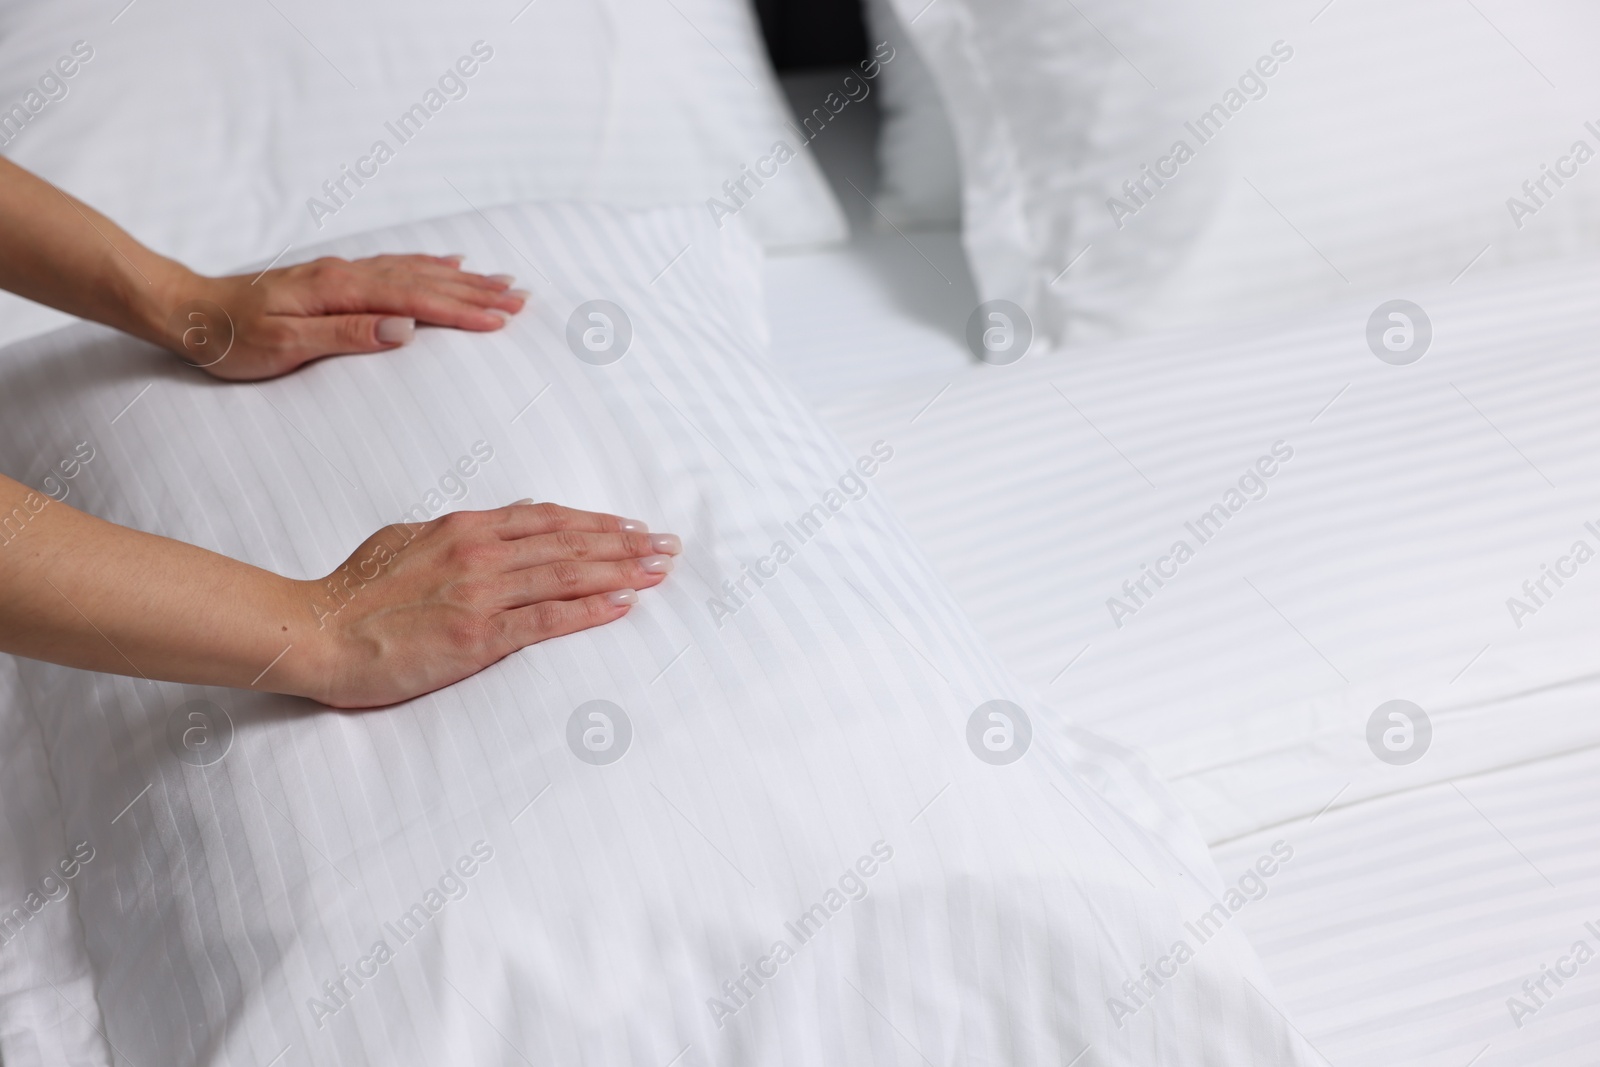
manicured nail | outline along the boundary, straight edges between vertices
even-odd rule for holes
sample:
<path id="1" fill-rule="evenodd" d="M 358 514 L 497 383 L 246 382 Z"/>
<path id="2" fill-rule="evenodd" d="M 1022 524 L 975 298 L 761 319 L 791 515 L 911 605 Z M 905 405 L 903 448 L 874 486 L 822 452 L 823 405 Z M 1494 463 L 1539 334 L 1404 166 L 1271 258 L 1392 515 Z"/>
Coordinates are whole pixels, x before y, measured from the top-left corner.
<path id="1" fill-rule="evenodd" d="M 377 339 L 381 342 L 389 344 L 403 344 L 412 340 L 415 332 L 415 319 L 407 317 L 386 317 L 379 320 L 376 332 Z"/>
<path id="2" fill-rule="evenodd" d="M 502 309 L 496 308 L 486 308 L 486 312 L 497 317 L 502 325 L 509 321 L 510 313 Z"/>
<path id="3" fill-rule="evenodd" d="M 513 502 L 512 506 L 523 505 L 531 505 L 535 503 L 534 498 L 524 498 Z"/>
<path id="4" fill-rule="evenodd" d="M 672 557 L 667 555 L 653 555 L 643 558 L 639 561 L 642 567 L 647 573 L 656 574 L 664 574 L 670 572 L 674 566 L 674 561 Z"/>
<path id="5" fill-rule="evenodd" d="M 648 528 L 647 524 L 641 521 L 628 519 L 623 519 L 619 521 L 619 528 L 625 532 L 647 532 Z"/>
<path id="6" fill-rule="evenodd" d="M 682 549 L 682 541 L 677 535 L 667 534 L 656 534 L 650 536 L 650 545 L 655 552 L 671 555 L 681 554 Z"/>
<path id="7" fill-rule="evenodd" d="M 463 254 L 450 254 L 439 258 L 452 261 L 458 266 L 464 261 L 465 257 Z"/>
<path id="8" fill-rule="evenodd" d="M 501 295 L 513 298 L 526 302 L 531 296 L 531 291 L 524 289 L 517 289 L 509 289 Z"/>
<path id="9" fill-rule="evenodd" d="M 494 274 L 487 277 L 490 281 L 507 286 L 513 285 L 516 279 L 513 275 L 505 274 Z"/>
<path id="10" fill-rule="evenodd" d="M 615 591 L 606 594 L 606 601 L 615 606 L 635 605 L 638 601 L 638 595 L 636 591 L 631 589 L 623 589 Z"/>

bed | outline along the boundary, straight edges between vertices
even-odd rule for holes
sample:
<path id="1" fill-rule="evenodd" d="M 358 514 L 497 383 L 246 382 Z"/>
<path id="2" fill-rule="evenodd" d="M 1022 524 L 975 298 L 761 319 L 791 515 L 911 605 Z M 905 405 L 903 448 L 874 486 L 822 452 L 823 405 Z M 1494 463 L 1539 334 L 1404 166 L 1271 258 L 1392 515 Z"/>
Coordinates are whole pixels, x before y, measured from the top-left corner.
<path id="1" fill-rule="evenodd" d="M 894 232 L 862 197 L 876 162 L 867 132 L 848 128 L 821 157 L 857 234 L 848 252 L 770 257 L 766 271 L 776 361 L 846 439 L 914 440 L 914 460 L 885 474 L 885 489 L 975 622 L 1012 667 L 1096 729 L 1147 751 L 1198 817 L 1225 878 L 1280 838 L 1295 843 L 1297 868 L 1242 919 L 1315 1050 L 1331 1064 L 1583 1063 L 1600 1038 L 1594 988 L 1539 980 L 1580 942 L 1597 951 L 1594 802 L 1597 597 L 1576 580 L 1546 612 L 1523 590 L 1579 539 L 1596 545 L 1587 510 L 1600 383 L 1591 364 L 1600 263 L 1591 258 L 1524 267 L 1486 283 L 1449 279 L 1409 291 L 1435 322 L 1438 364 L 1421 380 L 1399 380 L 1360 345 L 1368 304 L 1216 330 L 1174 331 L 1145 343 L 1081 347 L 1028 370 L 971 366 L 960 319 L 940 297 L 971 285 L 953 225 Z M 1264 509 L 1139 618 L 1105 606 L 1159 557 L 1181 514 L 1199 516 L 1276 439 L 1294 443 L 1312 484 L 1271 486 Z M 1363 735 L 1372 709 L 1402 695 L 1428 707 L 1436 734 L 1422 774 L 1374 762 Z M 810 79 L 791 80 L 790 98 L 817 95 Z"/>
<path id="2" fill-rule="evenodd" d="M 1130 342 L 1088 345 L 1015 367 L 972 366 L 958 319 L 898 297 L 909 288 L 940 294 L 946 284 L 914 253 L 887 267 L 881 243 L 913 244 L 961 284 L 972 283 L 946 256 L 954 229 L 877 233 L 865 217 L 849 252 L 771 257 L 766 267 L 775 359 L 846 440 L 904 440 L 911 461 L 885 472 L 884 490 L 982 632 L 1016 671 L 1096 730 L 1145 751 L 1198 818 L 1225 879 L 1281 838 L 1296 847 L 1293 870 L 1241 918 L 1315 1050 L 1331 1064 L 1582 1064 L 1600 1037 L 1594 990 L 1583 981 L 1523 989 L 1581 941 L 1598 950 L 1594 766 L 1600 738 L 1593 716 L 1600 591 L 1577 578 L 1543 609 L 1521 587 L 1583 540 L 1590 544 L 1600 379 L 1592 360 L 1600 261 L 1581 259 L 1411 290 L 1435 323 L 1435 356 L 1407 380 L 1369 354 L 1362 339 L 1368 304 Z M 1261 498 L 1143 611 L 1123 589 L 1185 532 L 1180 518 L 1200 516 L 1279 439 L 1296 452 Z M 1364 733 L 1374 707 L 1399 696 L 1423 705 L 1433 721 L 1433 748 L 1411 769 L 1374 761 Z M 923 360 L 896 361 L 907 346 L 921 346 Z M 1137 613 L 1107 610 L 1114 596 Z"/>
<path id="3" fill-rule="evenodd" d="M 982 367 L 833 398 L 822 410 L 848 441 L 869 434 L 907 441 L 911 461 L 886 473 L 885 490 L 977 624 L 1012 666 L 1086 725 L 1146 751 L 1198 818 L 1226 878 L 1279 837 L 1294 844 L 1298 868 L 1243 918 L 1308 1038 L 1331 1063 L 1581 1063 L 1597 1038 L 1593 996 L 1575 979 L 1534 1016 L 1508 1006 L 1579 939 L 1593 946 L 1594 818 L 1596 592 L 1575 578 L 1520 628 L 1507 600 L 1531 602 L 1521 584 L 1586 540 L 1596 380 L 1591 357 L 1596 266 L 1576 264 L 1433 298 L 1436 323 L 1458 316 L 1439 373 L 1400 391 L 1349 354 L 1366 308 L 1308 323 L 1088 349 L 1016 370 Z M 1179 516 L 1199 516 L 1277 440 L 1296 452 L 1267 493 L 1165 586 L 1119 628 L 1107 600 L 1131 601 L 1122 588 L 1186 534 Z M 1368 748 L 1367 722 L 1376 707 L 1398 697 L 1426 707 L 1434 730 L 1426 757 L 1405 768 L 1381 764 Z"/>
<path id="4" fill-rule="evenodd" d="M 540 491 L 581 507 L 654 509 L 687 531 L 689 575 L 635 625 L 562 641 L 379 719 L 313 712 L 262 693 L 227 696 L 5 661 L 3 828 L 7 900 L 54 883 L 20 943 L 0 945 L 0 1054 L 6 1063 L 744 1063 L 1579 1064 L 1600 1041 L 1597 663 L 1600 515 L 1594 508 L 1600 257 L 1584 247 L 1596 200 L 1575 188 L 1521 244 L 1451 227 L 1452 193 L 1417 229 L 1450 229 L 1448 247 L 1358 261 L 1359 233 L 1328 256 L 1375 271 L 1364 290 L 1335 280 L 1225 173 L 1196 178 L 1106 259 L 1103 214 L 1030 199 L 972 163 L 1006 128 L 1004 89 L 970 80 L 986 48 L 1031 53 L 977 5 L 871 5 L 868 36 L 894 45 L 886 71 L 939 79 L 955 138 L 921 134 L 919 151 L 964 153 L 963 215 L 912 180 L 949 165 L 887 158 L 878 147 L 907 92 L 859 67 L 786 79 L 788 111 L 801 120 L 832 93 L 849 96 L 798 166 L 817 169 L 756 196 L 732 229 L 627 184 L 631 158 L 609 159 L 608 210 L 569 205 L 575 172 L 476 174 L 474 187 L 356 206 L 332 250 L 347 255 L 420 244 L 539 279 L 537 315 L 481 345 L 432 331 L 391 370 L 339 360 L 245 396 L 214 396 L 171 365 L 86 327 L 16 329 L 6 392 L 28 402 L 0 433 L 0 454 L 32 477 L 72 450 L 85 412 L 105 445 L 74 488 L 95 512 L 297 573 L 319 573 L 374 521 L 403 510 L 463 448 L 495 442 L 468 507 Z M 1092 4 L 1087 17 L 1021 3 L 1040 39 L 1077 56 L 1118 121 L 1158 122 L 1216 89 L 1174 38 L 1208 39 L 1175 6 L 1165 30 Z M 1340 49 L 1372 45 L 1378 13 L 1309 12 L 1288 30 L 1240 8 L 1242 63 L 1284 32 L 1326 79 L 1267 126 L 1225 163 L 1248 172 L 1323 86 Z M 566 310 L 602 289 L 637 311 L 643 346 L 610 371 L 564 358 Z M 860 472 L 820 544 L 768 584 L 727 588 L 848 471 Z M 730 99 L 761 62 L 728 7 L 707 1 L 672 32 L 713 36 L 729 55 L 700 57 Z M 1020 360 L 985 360 L 970 338 L 975 306 L 993 298 L 1033 307 L 1037 342 Z M 190 763 L 166 735 L 174 706 L 227 706 L 232 759 Z M 995 766 L 969 716 L 981 699 L 1032 710 L 1030 760 Z M 1423 359 L 1386 362 L 1373 308 L 1401 292 L 1431 327 Z M 845 913 L 798 963 L 761 952 L 832 883 Z M 631 759 L 586 761 L 568 713 L 626 707 Z M 1213 225 L 1251 235 L 1228 243 L 1156 215 L 1181 197 L 1211 197 Z M 1506 64 L 1481 88 L 1500 119 L 1526 108 L 1529 73 Z M 1192 965 L 1161 953 L 1211 913 L 1226 930 Z M 707 174 L 735 173 L 759 139 L 709 139 Z M 1469 68 L 1504 42 L 1451 21 Z M 1156 104 L 1109 38 L 1164 71 Z M 262 212 L 251 251 L 262 267 L 285 234 Z M 1487 138 L 1454 157 L 1465 175 L 1508 148 Z M 611 72 L 617 110 L 640 106 L 617 87 L 640 57 L 622 47 Z M 1220 265 L 1212 250 L 1260 241 L 1261 257 Z M 1156 295 L 1129 286 L 1130 262 L 1166 281 Z M 1273 176 L 1312 200 L 1311 167 Z M 1150 257 L 1186 242 L 1200 249 L 1175 268 Z M 258 457 L 242 441 L 277 436 L 281 446 Z M 428 432 L 390 432 L 397 411 Z M 1547 24 L 1540 63 L 1560 52 Z"/>

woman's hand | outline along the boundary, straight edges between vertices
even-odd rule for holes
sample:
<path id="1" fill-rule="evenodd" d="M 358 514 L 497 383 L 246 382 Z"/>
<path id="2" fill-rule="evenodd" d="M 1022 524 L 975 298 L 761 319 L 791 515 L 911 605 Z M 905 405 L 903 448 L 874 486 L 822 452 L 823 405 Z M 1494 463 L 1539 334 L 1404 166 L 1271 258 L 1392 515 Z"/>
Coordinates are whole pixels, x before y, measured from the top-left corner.
<path id="1" fill-rule="evenodd" d="M 338 571 L 321 581 L 296 581 L 195 546 L 105 522 L 0 475 L 0 513 L 10 516 L 0 542 L 0 651 L 84 669 L 186 683 L 280 692 L 352 709 L 394 703 L 449 685 L 528 645 L 621 618 L 644 589 L 662 582 L 682 544 L 673 535 L 647 533 L 643 523 L 545 504 L 450 514 L 429 522 L 389 527 L 367 540 Z"/>
<path id="2" fill-rule="evenodd" d="M 252 276 L 203 278 L 183 270 L 177 279 L 164 279 L 169 311 L 166 322 L 153 329 L 154 338 L 186 361 L 221 379 L 256 380 L 283 375 L 312 360 L 331 355 L 378 352 L 399 347 L 411 339 L 416 322 L 479 331 L 497 330 L 526 303 L 527 292 L 510 288 L 513 279 L 506 275 L 485 276 L 462 271 L 459 257 L 388 255 L 353 261 L 329 257 Z"/>
<path id="3" fill-rule="evenodd" d="M 290 671 L 303 693 L 336 708 L 362 708 L 391 704 L 449 685 L 533 643 L 613 621 L 626 614 L 640 591 L 663 582 L 682 546 L 676 535 L 647 533 L 644 523 L 554 505 L 526 502 L 491 511 L 451 513 L 431 522 L 387 527 L 362 544 L 343 566 L 324 580 L 297 583 L 314 626 L 315 653 L 299 660 Z"/>
<path id="4" fill-rule="evenodd" d="M 382 256 L 351 262 L 329 258 L 249 276 L 206 278 L 138 243 L 111 220 L 34 175 L 0 157 L 0 288 L 72 314 L 109 325 L 168 349 L 221 379 L 254 380 L 285 374 L 311 360 L 334 354 L 375 352 L 395 348 L 410 339 L 416 322 L 481 331 L 496 330 L 525 304 L 528 293 L 512 289 L 510 276 L 482 276 L 461 271 L 458 257 Z"/>

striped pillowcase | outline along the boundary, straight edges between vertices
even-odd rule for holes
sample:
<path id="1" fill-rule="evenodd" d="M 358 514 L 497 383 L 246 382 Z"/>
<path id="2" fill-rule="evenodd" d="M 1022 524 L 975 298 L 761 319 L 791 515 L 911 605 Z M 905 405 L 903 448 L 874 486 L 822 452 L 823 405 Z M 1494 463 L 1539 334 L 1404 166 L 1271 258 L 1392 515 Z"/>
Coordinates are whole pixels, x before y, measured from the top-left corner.
<path id="1" fill-rule="evenodd" d="M 1595 5 L 1559 0 L 1499 18 L 1425 0 L 1336 6 L 1321 0 L 1296 13 L 1256 0 L 1229 4 L 1223 13 L 1173 0 L 1057 2 L 1053 0 L 892 0 L 937 82 L 961 148 L 964 242 L 984 299 L 1011 299 L 1028 309 L 1038 336 L 1056 345 L 1317 308 L 1345 297 L 1412 298 L 1412 288 L 1505 267 L 1550 262 L 1600 249 L 1600 194 L 1583 175 L 1600 148 L 1600 123 L 1555 104 L 1562 94 L 1595 95 L 1600 77 L 1584 46 L 1600 32 Z"/>
<path id="2" fill-rule="evenodd" d="M 428 330 L 395 354 L 328 360 L 259 387 L 221 386 L 122 336 L 82 326 L 6 350 L 13 416 L 0 425 L 0 463 L 20 473 L 88 438 L 98 454 L 74 482 L 75 502 L 106 518 L 191 541 L 298 577 L 328 572 L 367 534 L 415 506 L 490 507 L 528 496 L 636 516 L 685 537 L 680 568 L 620 623 L 536 645 L 453 687 L 387 711 L 348 715 L 276 695 L 145 682 L 17 661 L 21 711 L 37 726 L 60 814 L 51 856 L 82 840 L 93 848 L 47 950 L 0 954 L 0 1051 L 9 1067 L 100 1057 L 141 1064 L 404 1062 L 898 1063 L 933 1062 L 1234 1064 L 1311 1062 L 1276 1007 L 1197 834 L 1157 781 L 1123 750 L 1063 725 L 988 652 L 873 487 L 896 442 L 846 452 L 765 363 L 758 248 L 693 208 L 629 214 L 600 208 L 519 206 L 389 230 L 328 248 L 345 256 L 404 250 L 466 252 L 473 267 L 516 272 L 535 290 L 530 308 L 495 336 Z M 582 344 L 589 300 L 609 300 L 632 329 L 627 351 L 610 363 Z M 170 739 L 198 700 L 217 744 L 203 758 Z M 443 479 L 469 453 L 473 477 Z"/>

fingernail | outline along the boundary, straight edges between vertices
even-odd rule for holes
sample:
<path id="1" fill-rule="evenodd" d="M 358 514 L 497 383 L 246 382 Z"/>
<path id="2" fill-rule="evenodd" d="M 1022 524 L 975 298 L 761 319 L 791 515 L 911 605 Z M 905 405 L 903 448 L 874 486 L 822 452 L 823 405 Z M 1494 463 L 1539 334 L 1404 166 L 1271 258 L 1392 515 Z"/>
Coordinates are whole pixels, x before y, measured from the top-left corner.
<path id="1" fill-rule="evenodd" d="M 512 285 L 517 280 L 513 275 L 505 274 L 494 274 L 488 276 L 489 280 L 496 283 L 508 286 Z"/>
<path id="2" fill-rule="evenodd" d="M 439 258 L 451 261 L 453 261 L 458 265 L 464 261 L 465 257 L 463 254 L 450 254 Z"/>
<path id="3" fill-rule="evenodd" d="M 531 505 L 535 503 L 534 498 L 524 498 L 514 502 L 512 506 L 523 505 Z"/>
<path id="4" fill-rule="evenodd" d="M 488 313 L 497 317 L 502 325 L 509 321 L 510 313 L 502 309 L 494 308 L 489 308 L 484 310 Z"/>
<path id="5" fill-rule="evenodd" d="M 655 534 L 650 537 L 650 543 L 653 550 L 658 553 L 664 553 L 670 555 L 680 554 L 682 550 L 682 541 L 677 535 L 667 534 Z"/>
<path id="6" fill-rule="evenodd" d="M 638 601 L 638 595 L 636 591 L 631 589 L 624 589 L 615 591 L 606 594 L 606 601 L 615 606 L 635 605 Z"/>
<path id="7" fill-rule="evenodd" d="M 656 574 L 664 574 L 670 572 L 674 566 L 674 561 L 672 557 L 667 555 L 653 555 L 643 558 L 639 561 L 642 567 L 647 573 Z"/>
<path id="8" fill-rule="evenodd" d="M 510 289 L 501 295 L 513 298 L 526 302 L 531 296 L 531 291 L 524 289 Z"/>
<path id="9" fill-rule="evenodd" d="M 415 330 L 415 319 L 407 317 L 386 317 L 379 320 L 376 331 L 377 339 L 381 342 L 391 344 L 403 344 L 413 339 Z"/>
<path id="10" fill-rule="evenodd" d="M 623 519 L 619 521 L 619 528 L 625 532 L 647 532 L 648 528 L 647 524 L 641 521 L 628 519 Z"/>

